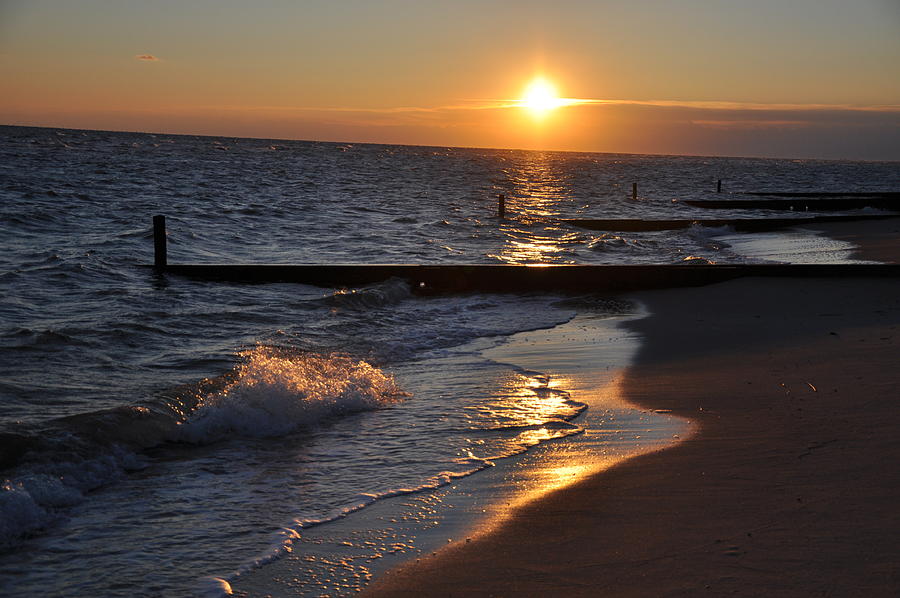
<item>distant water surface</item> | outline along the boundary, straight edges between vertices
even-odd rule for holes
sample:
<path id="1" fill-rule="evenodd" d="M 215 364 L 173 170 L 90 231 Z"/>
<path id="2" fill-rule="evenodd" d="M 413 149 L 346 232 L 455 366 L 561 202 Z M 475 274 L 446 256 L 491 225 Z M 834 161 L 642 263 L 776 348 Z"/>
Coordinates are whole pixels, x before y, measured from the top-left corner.
<path id="1" fill-rule="evenodd" d="M 709 197 L 721 178 L 728 190 L 895 190 L 900 188 L 900 165 L 889 163 L 675 157 L 345 144 L 0 127 L 0 463 L 4 479 L 0 499 L 0 587 L 6 595 L 84 596 L 185 595 L 194 591 L 203 576 L 220 576 L 278 556 L 304 526 L 336 517 L 391 495 L 440 486 L 540 442 L 576 433 L 583 405 L 552 385 L 542 373 L 492 361 L 482 353 L 518 332 L 556 326 L 586 308 L 617 314 L 628 307 L 604 297 L 508 296 L 414 297 L 400 280 L 361 289 L 320 289 L 298 285 L 208 284 L 153 275 L 134 266 L 152 260 L 151 216 L 167 214 L 171 262 L 368 263 L 676 263 L 688 260 L 731 262 L 766 259 L 766 254 L 741 248 L 760 239 L 707 230 L 617 234 L 576 229 L 555 222 L 556 217 L 695 218 L 703 214 L 675 200 Z M 777 236 L 777 260 L 809 261 L 826 250 L 793 250 L 789 236 Z M 507 194 L 508 220 L 495 218 L 498 193 Z M 639 182 L 639 201 L 630 200 L 631 182 Z"/>

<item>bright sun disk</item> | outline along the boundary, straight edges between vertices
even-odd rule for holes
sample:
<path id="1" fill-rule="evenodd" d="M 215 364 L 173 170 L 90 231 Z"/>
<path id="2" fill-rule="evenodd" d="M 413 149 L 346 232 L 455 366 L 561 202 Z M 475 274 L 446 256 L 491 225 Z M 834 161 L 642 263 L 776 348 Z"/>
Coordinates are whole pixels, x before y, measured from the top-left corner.
<path id="1" fill-rule="evenodd" d="M 520 102 L 523 107 L 527 108 L 537 115 L 543 114 L 562 105 L 565 101 L 558 97 L 556 90 L 553 85 L 543 79 L 535 79 L 527 87 Z"/>

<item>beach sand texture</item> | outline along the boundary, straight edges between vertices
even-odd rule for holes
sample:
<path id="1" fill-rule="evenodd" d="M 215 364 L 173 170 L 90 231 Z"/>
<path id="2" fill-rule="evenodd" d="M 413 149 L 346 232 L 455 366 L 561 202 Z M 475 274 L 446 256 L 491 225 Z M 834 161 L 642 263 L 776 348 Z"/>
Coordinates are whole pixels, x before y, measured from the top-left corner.
<path id="1" fill-rule="evenodd" d="M 626 399 L 648 408 L 668 410 L 697 424 L 697 433 L 672 448 L 638 457 L 521 507 L 492 532 L 387 573 L 368 590 L 367 596 L 900 596 L 900 490 L 900 423 L 897 418 L 900 390 L 900 280 L 776 280 L 746 279 L 703 288 L 659 291 L 637 295 L 654 315 L 631 323 L 646 339 L 622 386 Z M 860 258 L 897 261 L 897 225 L 874 223 L 874 227 L 833 226 L 828 234 L 861 243 Z"/>

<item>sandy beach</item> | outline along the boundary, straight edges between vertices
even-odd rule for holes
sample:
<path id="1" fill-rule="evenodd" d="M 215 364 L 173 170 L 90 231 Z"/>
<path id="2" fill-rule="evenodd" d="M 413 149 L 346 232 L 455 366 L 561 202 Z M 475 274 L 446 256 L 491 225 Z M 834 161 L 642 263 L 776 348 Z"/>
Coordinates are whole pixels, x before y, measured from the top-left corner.
<path id="1" fill-rule="evenodd" d="M 896 596 L 900 591 L 900 511 L 900 475 L 893 463 L 900 457 L 900 424 L 895 417 L 900 375 L 896 365 L 900 354 L 900 281 L 887 279 L 743 280 L 713 286 L 642 293 L 634 297 L 649 308 L 652 317 L 627 323 L 645 339 L 621 386 L 624 398 L 642 407 L 668 412 L 692 421 L 696 433 L 671 448 L 640 456 L 529 503 L 511 513 L 490 532 L 388 573 L 367 591 L 367 596 L 692 596 L 696 595 L 795 596 Z M 897 223 L 887 222 L 828 226 L 828 235 L 860 244 L 859 259 L 898 261 Z"/>
<path id="2" fill-rule="evenodd" d="M 900 596 L 900 349 L 900 0 L 455 2 L 184 2 L 0 0 L 0 293 L 0 598 L 223 598 L 719 596 Z"/>

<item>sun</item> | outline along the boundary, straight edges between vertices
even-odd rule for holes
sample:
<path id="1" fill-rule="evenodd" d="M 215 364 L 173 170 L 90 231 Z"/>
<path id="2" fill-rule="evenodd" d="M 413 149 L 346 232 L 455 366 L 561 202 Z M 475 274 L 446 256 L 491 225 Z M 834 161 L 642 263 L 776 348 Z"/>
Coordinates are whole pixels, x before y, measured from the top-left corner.
<path id="1" fill-rule="evenodd" d="M 541 116 L 545 114 L 549 111 L 564 105 L 566 101 L 558 96 L 556 89 L 551 83 L 542 78 L 536 78 L 529 83 L 525 90 L 521 100 L 519 102 L 521 106 L 528 109 L 536 116 Z"/>

